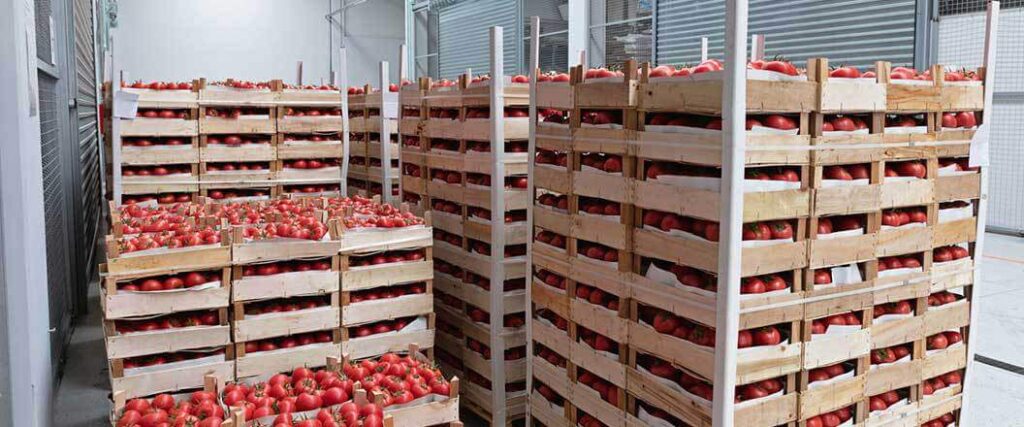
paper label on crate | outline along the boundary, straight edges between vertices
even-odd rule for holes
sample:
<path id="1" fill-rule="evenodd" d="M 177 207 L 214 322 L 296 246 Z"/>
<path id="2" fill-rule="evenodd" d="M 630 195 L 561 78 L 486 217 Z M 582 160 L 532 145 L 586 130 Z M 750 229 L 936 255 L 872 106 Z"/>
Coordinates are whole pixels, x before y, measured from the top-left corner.
<path id="1" fill-rule="evenodd" d="M 114 98 L 113 115 L 117 118 L 132 120 L 136 119 L 138 108 L 138 100 L 140 95 L 136 93 L 132 93 L 120 90 L 116 90 Z"/>
<path id="2" fill-rule="evenodd" d="M 837 180 L 833 179 L 821 179 L 821 188 L 832 188 L 843 187 L 862 186 L 866 186 L 870 184 L 870 180 L 868 179 Z"/>
<path id="3" fill-rule="evenodd" d="M 865 234 L 863 228 L 858 228 L 858 229 L 838 231 L 826 234 L 818 234 L 817 237 L 818 240 L 829 240 L 833 239 L 851 237 L 860 236 Z"/>
<path id="4" fill-rule="evenodd" d="M 852 370 L 828 379 L 816 381 L 808 384 L 808 389 L 813 390 L 825 387 L 826 386 L 834 384 L 838 382 L 852 378 L 855 376 L 855 370 Z"/>
<path id="5" fill-rule="evenodd" d="M 166 363 L 158 365 L 145 366 L 133 368 L 124 369 L 124 377 L 126 377 L 138 375 L 178 369 L 222 362 L 226 361 L 224 354 L 213 354 L 213 355 L 192 359 Z M 181 352 L 193 352 L 185 350 Z"/>
<path id="6" fill-rule="evenodd" d="M 156 294 L 161 295 L 200 291 L 210 289 L 221 288 L 221 280 L 209 282 L 200 285 L 191 287 L 167 290 L 145 291 L 118 290 L 117 293 L 127 293 L 143 295 L 152 294 Z"/>
<path id="7" fill-rule="evenodd" d="M 690 176 L 663 174 L 650 181 L 654 181 L 671 185 L 709 191 L 719 191 L 721 179 L 716 177 L 710 177 Z"/>
<path id="8" fill-rule="evenodd" d="M 884 134 L 926 134 L 928 130 L 927 126 L 893 126 L 889 127 L 884 127 Z"/>
<path id="9" fill-rule="evenodd" d="M 986 167 L 990 165 L 989 150 L 989 139 L 990 128 L 988 123 L 984 123 L 979 126 L 972 138 L 970 145 L 968 167 Z"/>
<path id="10" fill-rule="evenodd" d="M 740 243 L 743 248 L 752 248 L 773 246 L 782 244 L 791 243 L 795 242 L 793 238 L 787 238 L 783 239 L 759 240 L 745 240 Z"/>
<path id="11" fill-rule="evenodd" d="M 791 190 L 799 190 L 801 187 L 801 183 L 788 181 L 768 180 L 744 179 L 743 187 L 744 193 L 750 193 L 767 192 Z"/>
<path id="12" fill-rule="evenodd" d="M 867 128 L 860 129 L 856 129 L 852 131 L 823 131 L 821 135 L 828 137 L 842 136 L 857 135 L 865 135 L 870 133 L 870 130 Z"/>

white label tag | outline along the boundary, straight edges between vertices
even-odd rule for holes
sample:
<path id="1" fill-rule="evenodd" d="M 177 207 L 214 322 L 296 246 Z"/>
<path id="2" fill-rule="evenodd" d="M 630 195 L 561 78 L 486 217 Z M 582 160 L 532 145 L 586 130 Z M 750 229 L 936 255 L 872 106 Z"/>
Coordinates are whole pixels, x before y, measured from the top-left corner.
<path id="1" fill-rule="evenodd" d="M 989 124 L 985 123 L 980 125 L 975 132 L 970 144 L 969 159 L 968 167 L 985 167 L 989 166 Z"/>
<path id="2" fill-rule="evenodd" d="M 113 114 L 117 118 L 128 119 L 133 120 L 137 114 L 139 94 L 131 93 L 119 90 L 115 92 Z"/>

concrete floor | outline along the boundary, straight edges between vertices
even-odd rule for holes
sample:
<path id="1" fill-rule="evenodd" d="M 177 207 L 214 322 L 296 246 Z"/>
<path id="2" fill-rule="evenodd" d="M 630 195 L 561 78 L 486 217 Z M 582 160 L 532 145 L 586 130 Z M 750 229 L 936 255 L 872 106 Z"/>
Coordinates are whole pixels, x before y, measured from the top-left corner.
<path id="1" fill-rule="evenodd" d="M 989 426 L 1024 427 L 1024 373 L 1024 328 L 1024 257 L 1024 239 L 988 233 L 985 244 L 986 248 L 981 261 L 983 274 L 976 299 L 981 311 L 972 333 L 976 334 L 977 354 L 999 362 L 997 367 L 982 363 L 975 363 L 973 375 L 969 379 L 969 417 L 962 426 Z M 57 392 L 54 418 L 55 426 L 80 427 L 104 425 L 109 409 L 109 386 L 102 335 L 97 288 L 93 286 L 89 303 L 90 311 L 79 323 L 72 338 L 63 380 Z M 480 419 L 470 414 L 465 414 L 466 426 L 484 425 Z"/>

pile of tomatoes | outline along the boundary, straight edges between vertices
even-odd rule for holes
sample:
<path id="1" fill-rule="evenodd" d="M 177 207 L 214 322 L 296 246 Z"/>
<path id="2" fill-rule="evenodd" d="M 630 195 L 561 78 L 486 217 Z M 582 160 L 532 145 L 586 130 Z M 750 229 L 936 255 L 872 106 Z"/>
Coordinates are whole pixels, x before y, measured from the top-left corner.
<path id="1" fill-rule="evenodd" d="M 562 110 L 550 109 L 543 109 L 538 112 L 541 122 L 547 123 L 564 124 L 568 124 L 569 119 L 567 111 Z"/>
<path id="2" fill-rule="evenodd" d="M 350 294 L 350 303 L 357 303 L 359 302 L 393 298 L 409 295 L 426 294 L 426 284 L 421 282 L 398 286 L 393 286 L 380 289 L 370 289 L 352 292 Z"/>
<path id="3" fill-rule="evenodd" d="M 191 174 L 192 170 L 191 166 L 186 164 L 187 165 L 174 165 L 152 166 L 142 166 L 122 167 L 122 177 L 141 176 L 163 176 L 177 174 Z"/>
<path id="4" fill-rule="evenodd" d="M 129 204 L 123 205 L 120 211 L 120 218 L 123 234 L 156 233 L 168 231 L 187 230 L 189 226 L 186 220 L 190 218 L 195 219 L 199 217 L 198 210 L 193 208 L 189 202 L 164 206 L 142 206 L 135 204 Z"/>
<path id="5" fill-rule="evenodd" d="M 812 334 L 825 334 L 831 326 L 858 326 L 862 325 L 862 321 L 859 315 L 855 312 L 850 312 L 834 314 L 821 319 L 814 319 L 812 322 Z"/>
<path id="6" fill-rule="evenodd" d="M 205 112 L 206 117 L 214 118 L 237 119 L 244 115 L 249 116 L 265 116 L 269 115 L 269 110 L 265 108 L 255 107 L 249 107 L 243 108 L 239 107 L 235 107 L 230 109 L 207 108 Z"/>
<path id="7" fill-rule="evenodd" d="M 840 216 L 820 218 L 817 225 L 817 235 L 825 235 L 837 232 L 862 229 L 864 227 L 863 222 L 861 217 L 856 215 L 848 215 L 844 216 Z"/>
<path id="8" fill-rule="evenodd" d="M 922 393 L 927 396 L 932 394 L 936 391 L 962 383 L 962 375 L 960 371 L 954 371 L 941 375 L 937 376 L 931 379 L 925 380 L 922 386 Z"/>
<path id="9" fill-rule="evenodd" d="M 873 412 L 876 411 L 883 411 L 894 405 L 900 401 L 906 398 L 906 396 L 901 396 L 901 392 L 906 395 L 907 390 L 896 391 L 898 390 L 891 390 L 880 394 L 869 397 L 869 411 Z"/>
<path id="10" fill-rule="evenodd" d="M 296 160 L 286 161 L 282 164 L 284 168 L 301 169 L 321 169 L 327 167 L 338 167 L 340 164 L 338 159 L 298 159 Z"/>
<path id="11" fill-rule="evenodd" d="M 619 310 L 619 297 L 613 294 L 609 293 L 597 288 L 580 283 L 578 283 L 576 287 L 576 298 L 584 300 L 592 304 L 604 307 L 610 310 L 617 311 Z"/>
<path id="12" fill-rule="evenodd" d="M 943 331 L 927 338 L 926 343 L 926 348 L 929 350 L 940 350 L 962 341 L 962 336 L 960 332 L 956 331 Z"/>
<path id="13" fill-rule="evenodd" d="M 170 146 L 185 146 L 190 144 L 186 139 L 178 137 L 165 137 L 161 138 L 139 137 L 134 138 L 125 138 L 121 141 L 123 146 L 138 147 L 163 146 L 163 147 Z"/>
<path id="14" fill-rule="evenodd" d="M 538 82 L 569 82 L 570 78 L 569 74 L 565 73 L 551 72 L 540 74 L 536 77 Z"/>
<path id="15" fill-rule="evenodd" d="M 160 365 L 177 362 L 225 354 L 225 350 L 222 348 L 208 352 L 194 351 L 184 351 L 134 357 L 123 359 L 123 369 L 129 369 L 143 367 Z"/>
<path id="16" fill-rule="evenodd" d="M 877 319 L 878 318 L 885 315 L 909 315 L 914 313 L 916 303 L 910 299 L 887 303 L 874 306 L 873 313 L 873 317 Z"/>
<path id="17" fill-rule="evenodd" d="M 787 281 L 780 274 L 770 274 L 772 275 L 748 277 L 741 279 L 741 294 L 758 294 L 767 292 L 771 292 L 783 290 L 789 288 Z"/>
<path id="18" fill-rule="evenodd" d="M 284 193 L 289 194 L 307 194 L 331 192 L 339 191 L 340 185 L 336 184 L 331 185 L 297 185 L 285 186 L 283 189 Z"/>
<path id="19" fill-rule="evenodd" d="M 614 406 L 618 405 L 620 389 L 610 382 L 584 369 L 583 372 L 579 374 L 578 382 L 587 386 L 597 391 L 601 398 L 603 400 Z"/>
<path id="20" fill-rule="evenodd" d="M 304 108 L 286 107 L 283 114 L 288 117 L 302 117 L 337 116 L 341 116 L 341 108 L 322 108 L 324 109 L 308 107 L 310 108 Z"/>
<path id="21" fill-rule="evenodd" d="M 853 368 L 842 363 L 835 364 L 810 370 L 808 374 L 808 382 L 810 383 L 828 380 L 842 375 L 853 370 Z"/>
<path id="22" fill-rule="evenodd" d="M 580 200 L 579 211 L 594 215 L 600 215 L 617 216 L 621 214 L 621 206 L 618 202 L 608 201 L 603 199 L 589 198 L 581 198 Z"/>
<path id="23" fill-rule="evenodd" d="M 325 296 L 306 296 L 292 298 L 260 301 L 246 304 L 244 309 L 246 315 L 257 315 L 271 313 L 291 312 L 302 310 L 314 309 L 322 307 L 326 307 L 330 305 L 330 298 Z"/>
<path id="24" fill-rule="evenodd" d="M 928 295 L 928 307 L 935 307 L 953 303 L 963 298 L 957 295 L 947 291 L 941 291 Z"/>
<path id="25" fill-rule="evenodd" d="M 970 254 L 967 248 L 955 245 L 948 246 L 942 246 L 933 250 L 933 262 L 944 262 L 957 260 L 970 257 Z"/>
<path id="26" fill-rule="evenodd" d="M 166 205 L 176 203 L 183 203 L 191 201 L 192 197 L 190 193 L 163 193 L 159 194 L 124 196 L 122 200 L 123 205 L 128 205 L 155 200 L 159 204 Z"/>
<path id="27" fill-rule="evenodd" d="M 822 131 L 825 132 L 839 131 L 846 132 L 850 132 L 863 129 L 868 129 L 867 122 L 861 118 L 856 116 L 837 115 L 828 117 L 826 119 L 822 124 Z"/>
<path id="28" fill-rule="evenodd" d="M 119 244 L 121 252 L 125 253 L 166 247 L 171 249 L 221 243 L 221 233 L 209 226 L 201 229 L 190 227 L 183 227 L 175 231 L 165 231 L 158 233 L 142 234 L 135 236 L 122 238 Z"/>
<path id="29" fill-rule="evenodd" d="M 853 406 L 850 406 L 826 413 L 817 415 L 809 418 L 804 422 L 804 427 L 836 427 L 850 420 L 853 416 Z"/>
<path id="30" fill-rule="evenodd" d="M 592 348 L 596 350 L 617 354 L 619 353 L 619 343 L 613 340 L 608 337 L 578 325 L 577 326 L 579 333 L 579 339 Z"/>
<path id="31" fill-rule="evenodd" d="M 709 383 L 691 375 L 686 372 L 679 369 L 670 363 L 654 356 L 647 355 L 643 355 L 638 363 L 655 376 L 675 382 L 688 392 L 692 394 L 707 400 L 711 401 L 713 389 Z"/>
<path id="32" fill-rule="evenodd" d="M 622 160 L 621 156 L 601 153 L 590 153 L 581 155 L 581 163 L 582 165 L 598 169 L 604 172 L 618 174 L 622 173 Z"/>
<path id="33" fill-rule="evenodd" d="M 879 258 L 878 263 L 878 271 L 880 272 L 888 270 L 906 268 L 918 268 L 922 267 L 920 259 L 916 256 L 909 255 L 905 256 L 896 256 Z"/>
<path id="34" fill-rule="evenodd" d="M 214 326 L 220 324 L 219 313 L 215 310 L 207 311 L 180 312 L 149 319 L 139 320 L 115 320 L 114 323 L 116 331 L 122 334 L 136 332 L 144 332 L 188 327 L 199 326 Z"/>
<path id="35" fill-rule="evenodd" d="M 329 212 L 332 218 L 342 217 L 343 225 L 347 228 L 399 228 L 424 224 L 424 220 L 408 212 L 402 212 L 397 208 L 388 204 L 375 203 L 371 200 L 360 196 L 355 196 L 351 198 L 335 198 L 329 199 Z M 352 207 L 355 216 L 351 217 L 345 216 L 344 212 L 348 207 Z"/>
<path id="36" fill-rule="evenodd" d="M 869 166 L 865 164 L 856 164 L 852 165 L 847 165 L 825 166 L 823 173 L 824 179 L 847 181 L 857 179 L 870 179 Z"/>
<path id="37" fill-rule="evenodd" d="M 568 331 L 568 321 L 554 312 L 546 309 L 538 310 L 537 316 L 546 320 L 550 322 L 558 329 L 564 331 Z"/>
<path id="38" fill-rule="evenodd" d="M 333 337 L 330 331 L 319 331 L 313 332 L 253 341 L 245 342 L 245 353 L 252 353 L 282 349 L 308 345 L 316 343 L 328 343 L 333 341 Z M 299 309 L 296 304 L 295 309 Z"/>
<path id="39" fill-rule="evenodd" d="M 921 427 L 944 427 L 955 424 L 957 418 L 951 413 L 947 413 L 938 418 L 929 421 L 921 425 Z"/>
<path id="40" fill-rule="evenodd" d="M 643 306 L 641 309 L 641 320 L 650 325 L 658 332 L 662 334 L 674 336 L 681 339 L 689 341 L 697 345 L 707 347 L 714 347 L 715 343 L 715 328 L 706 326 L 692 322 L 684 318 L 656 308 Z M 777 330 L 774 334 L 778 334 Z"/>
<path id="41" fill-rule="evenodd" d="M 408 261 L 416 261 L 423 260 L 425 256 L 424 250 L 420 249 L 400 251 L 398 250 L 392 251 L 388 251 L 372 255 L 352 257 L 350 265 L 354 267 L 361 267 Z"/>
<path id="42" fill-rule="evenodd" d="M 271 139 L 253 135 L 237 135 L 233 134 L 231 135 L 211 135 L 207 137 L 207 144 L 217 145 L 222 144 L 230 146 L 234 146 L 256 144 L 269 144 Z"/>
<path id="43" fill-rule="evenodd" d="M 541 205 L 556 209 L 562 210 L 564 211 L 568 209 L 568 197 L 565 195 L 558 195 L 551 193 L 546 193 L 541 195 L 537 198 L 537 202 Z"/>
<path id="44" fill-rule="evenodd" d="M 566 359 L 557 353 L 544 346 L 540 344 L 535 344 L 538 349 L 537 357 L 544 359 L 546 361 L 552 365 L 562 368 L 566 368 Z"/>
<path id="45" fill-rule="evenodd" d="M 417 318 L 415 317 L 407 317 L 398 319 L 381 321 L 362 325 L 349 328 L 350 336 L 358 338 L 395 331 L 400 331 Z"/>
<path id="46" fill-rule="evenodd" d="M 777 379 L 766 379 L 753 383 L 739 386 L 736 388 L 734 400 L 736 403 L 763 398 L 783 390 L 783 382 Z"/>
<path id="47" fill-rule="evenodd" d="M 623 122 L 621 112 L 608 110 L 582 110 L 580 118 L 582 124 L 597 126 L 612 124 L 622 124 Z"/>
<path id="48" fill-rule="evenodd" d="M 580 241 L 577 242 L 577 251 L 585 257 L 606 262 L 617 262 L 619 258 L 619 253 L 618 249 L 595 243 Z"/>
<path id="49" fill-rule="evenodd" d="M 927 174 L 927 168 L 923 161 L 904 161 L 906 162 L 890 163 L 886 163 L 884 170 L 884 177 L 914 177 L 920 179 L 926 178 Z"/>
<path id="50" fill-rule="evenodd" d="M 128 85 L 122 82 L 122 87 L 137 89 L 164 90 L 192 90 L 193 86 L 191 82 L 169 82 L 155 81 L 147 83 L 140 80 L 138 80 Z"/>
<path id="51" fill-rule="evenodd" d="M 942 114 L 941 121 L 941 126 L 944 128 L 974 128 L 977 124 L 976 118 L 974 112 L 967 112 L 951 113 L 947 112 Z"/>
<path id="52" fill-rule="evenodd" d="M 536 274 L 536 277 L 544 283 L 548 285 L 562 290 L 566 290 L 566 279 L 560 275 L 556 274 L 544 269 L 539 269 Z"/>
<path id="53" fill-rule="evenodd" d="M 908 343 L 885 348 L 872 350 L 870 357 L 870 361 L 872 365 L 878 365 L 892 363 L 905 357 L 911 354 L 912 348 L 912 343 Z"/>
<path id="54" fill-rule="evenodd" d="M 206 163 L 206 172 L 217 172 L 222 171 L 226 172 L 239 171 L 269 171 L 270 165 L 264 162 L 240 162 L 236 163 Z"/>
<path id="55" fill-rule="evenodd" d="M 174 396 L 167 394 L 159 394 L 152 398 L 135 398 L 128 401 L 117 420 L 116 427 L 150 427 L 171 426 L 219 427 L 224 420 L 225 414 L 224 408 L 218 403 L 216 393 L 205 391 L 192 392 L 187 398 L 176 400 Z"/>

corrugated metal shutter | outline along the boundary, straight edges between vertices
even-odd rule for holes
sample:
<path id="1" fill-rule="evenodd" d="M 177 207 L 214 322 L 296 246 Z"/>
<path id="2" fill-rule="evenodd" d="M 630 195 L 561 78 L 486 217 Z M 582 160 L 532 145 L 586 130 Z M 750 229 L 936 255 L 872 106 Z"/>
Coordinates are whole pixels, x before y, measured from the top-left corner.
<path id="1" fill-rule="evenodd" d="M 518 72 L 517 55 L 522 37 L 520 33 L 519 4 L 517 0 L 464 0 L 441 6 L 439 10 L 439 58 L 440 78 L 454 78 L 470 67 L 475 74 L 489 72 L 489 29 L 493 26 L 502 26 L 504 30 L 504 64 L 506 73 Z"/>
<path id="2" fill-rule="evenodd" d="M 522 35 L 523 39 L 522 56 L 523 60 L 522 69 L 527 70 L 532 59 L 530 49 L 531 37 L 530 21 L 533 16 L 538 16 L 540 20 L 540 46 L 539 63 L 541 70 L 548 71 L 553 70 L 564 71 L 568 69 L 568 22 L 565 18 L 567 14 L 568 4 L 562 0 L 523 0 L 522 27 Z"/>
<path id="3" fill-rule="evenodd" d="M 74 121 L 77 126 L 79 193 L 77 200 L 76 242 L 80 277 L 76 279 L 78 294 L 85 293 L 96 266 L 96 242 L 101 215 L 100 146 L 98 136 L 98 126 L 96 72 L 93 13 L 93 5 L 91 0 L 74 0 L 75 91 L 76 105 Z M 78 297 L 75 302 L 83 309 L 85 298 Z"/>
<path id="4" fill-rule="evenodd" d="M 751 0 L 749 8 L 749 33 L 766 35 L 766 57 L 783 56 L 799 63 L 811 57 L 828 57 L 833 64 L 844 64 L 868 67 L 878 60 L 887 60 L 897 64 L 912 64 L 914 59 L 916 0 Z M 657 62 L 663 64 L 697 63 L 700 57 L 700 37 L 709 37 L 709 56 L 716 58 L 723 57 L 725 1 L 719 0 L 663 0 L 658 2 L 656 49 Z"/>

